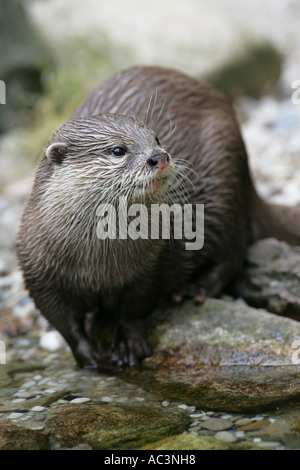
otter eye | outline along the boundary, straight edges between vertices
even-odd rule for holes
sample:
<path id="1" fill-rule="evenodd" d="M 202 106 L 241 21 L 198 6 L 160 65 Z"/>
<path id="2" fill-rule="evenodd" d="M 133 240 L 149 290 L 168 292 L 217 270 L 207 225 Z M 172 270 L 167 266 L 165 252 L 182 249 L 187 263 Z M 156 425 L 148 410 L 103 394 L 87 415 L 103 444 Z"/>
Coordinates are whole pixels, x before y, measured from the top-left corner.
<path id="1" fill-rule="evenodd" d="M 161 146 L 161 144 L 157 136 L 155 138 L 156 143 L 160 146 Z"/>
<path id="2" fill-rule="evenodd" d="M 117 157 L 120 157 L 125 155 L 126 153 L 126 149 L 122 147 L 116 147 L 112 150 L 112 154 Z"/>

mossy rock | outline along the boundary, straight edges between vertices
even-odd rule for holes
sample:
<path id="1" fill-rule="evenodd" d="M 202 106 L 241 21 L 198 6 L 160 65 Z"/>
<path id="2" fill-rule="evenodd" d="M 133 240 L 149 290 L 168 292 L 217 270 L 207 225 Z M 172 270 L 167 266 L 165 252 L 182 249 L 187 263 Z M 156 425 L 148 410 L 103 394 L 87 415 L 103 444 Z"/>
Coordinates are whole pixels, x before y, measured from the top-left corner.
<path id="1" fill-rule="evenodd" d="M 179 434 L 181 435 L 172 436 L 150 444 L 144 447 L 140 450 L 209 450 L 233 450 L 237 449 L 242 450 L 257 450 L 257 447 L 247 443 L 235 443 L 233 444 L 222 442 L 218 440 L 211 436 L 197 436 L 190 434 Z"/>
<path id="2" fill-rule="evenodd" d="M 52 441 L 58 443 L 64 448 L 71 448 L 80 444 L 88 444 L 94 449 L 132 449 L 140 447 L 148 443 L 184 431 L 188 426 L 191 419 L 183 412 L 170 412 L 159 407 L 155 408 L 144 406 L 100 404 L 101 405 L 71 405 L 54 411 L 47 421 L 47 426 L 51 433 Z"/>
<path id="3" fill-rule="evenodd" d="M 50 449 L 48 435 L 44 434 L 39 431 L 33 430 L 27 428 L 16 426 L 9 424 L 0 424 L 0 450 L 46 450 Z"/>

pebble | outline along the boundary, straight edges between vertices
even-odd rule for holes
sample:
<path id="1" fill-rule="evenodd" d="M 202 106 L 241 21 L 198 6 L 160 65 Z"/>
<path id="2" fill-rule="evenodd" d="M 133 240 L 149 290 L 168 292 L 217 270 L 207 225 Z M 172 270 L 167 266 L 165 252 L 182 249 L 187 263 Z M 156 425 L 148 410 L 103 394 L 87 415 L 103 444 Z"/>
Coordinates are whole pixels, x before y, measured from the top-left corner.
<path id="1" fill-rule="evenodd" d="M 90 401 L 90 398 L 86 397 L 78 397 L 80 398 L 76 398 L 70 401 L 70 403 L 76 404 L 80 404 L 85 403 Z"/>
<path id="2" fill-rule="evenodd" d="M 41 431 L 45 429 L 45 425 L 42 424 L 32 423 L 28 426 L 31 430 L 40 431 Z"/>
<path id="3" fill-rule="evenodd" d="M 33 377 L 33 380 L 38 381 L 43 379 L 43 376 L 41 375 L 37 375 Z"/>
<path id="4" fill-rule="evenodd" d="M 228 414 L 225 415 L 224 416 L 223 414 L 222 419 L 226 419 L 230 420 L 234 417 L 232 415 Z"/>
<path id="5" fill-rule="evenodd" d="M 40 339 L 39 344 L 40 347 L 50 352 L 53 352 L 58 350 L 64 347 L 66 343 L 65 342 L 64 338 L 62 337 L 58 331 L 54 330 L 53 331 L 49 331 L 43 334 Z"/>
<path id="6" fill-rule="evenodd" d="M 244 431 L 256 431 L 261 429 L 267 425 L 271 423 L 270 422 L 268 419 L 264 419 L 262 420 L 258 420 L 246 425 L 239 427 L 239 430 Z"/>
<path id="7" fill-rule="evenodd" d="M 265 449 L 274 449 L 280 446 L 281 446 L 281 444 L 280 442 L 270 441 L 261 441 L 256 444 L 257 446 L 257 447 Z"/>
<path id="8" fill-rule="evenodd" d="M 24 414 L 20 419 L 20 421 L 26 421 L 30 419 L 32 417 L 30 415 L 26 414 Z"/>
<path id="9" fill-rule="evenodd" d="M 19 412 L 15 412 L 13 413 L 12 413 L 8 415 L 8 419 L 17 419 L 21 417 L 22 417 L 23 413 Z"/>
<path id="10" fill-rule="evenodd" d="M 106 396 L 105 396 L 101 398 L 101 401 L 106 402 L 110 402 L 114 400 L 110 397 Z"/>
<path id="11" fill-rule="evenodd" d="M 253 420 L 250 418 L 242 418 L 236 421 L 235 422 L 236 425 L 239 426 L 244 426 L 249 424 L 252 423 Z"/>
<path id="12" fill-rule="evenodd" d="M 194 419 L 197 418 L 203 418 L 205 415 L 205 413 L 193 413 L 195 414 L 191 414 L 190 417 Z"/>
<path id="13" fill-rule="evenodd" d="M 18 339 L 14 344 L 14 347 L 19 348 L 27 348 L 31 346 L 32 344 L 32 343 L 31 339 L 24 338 L 20 338 L 22 339 Z"/>
<path id="14" fill-rule="evenodd" d="M 0 406 L 0 413 L 6 413 L 8 412 L 17 410 L 17 407 L 15 406 L 4 405 Z"/>
<path id="15" fill-rule="evenodd" d="M 215 439 L 216 439 L 220 441 L 229 443 L 236 442 L 238 439 L 236 435 L 234 433 L 226 431 L 219 431 L 214 435 Z"/>
<path id="16" fill-rule="evenodd" d="M 30 388 L 36 385 L 35 381 L 29 381 L 25 383 L 21 386 L 25 388 Z"/>
<path id="17" fill-rule="evenodd" d="M 35 412 L 41 412 L 47 410 L 47 408 L 42 406 L 34 406 L 31 410 Z"/>
<path id="18" fill-rule="evenodd" d="M 188 405 L 184 404 L 182 404 L 178 405 L 179 410 L 180 409 L 184 409 L 184 410 L 188 409 Z"/>
<path id="19" fill-rule="evenodd" d="M 233 427 L 233 423 L 229 420 L 227 420 L 219 418 L 210 418 L 205 421 L 201 423 L 200 424 L 201 428 L 202 428 L 213 431 L 220 431 L 232 428 Z"/>

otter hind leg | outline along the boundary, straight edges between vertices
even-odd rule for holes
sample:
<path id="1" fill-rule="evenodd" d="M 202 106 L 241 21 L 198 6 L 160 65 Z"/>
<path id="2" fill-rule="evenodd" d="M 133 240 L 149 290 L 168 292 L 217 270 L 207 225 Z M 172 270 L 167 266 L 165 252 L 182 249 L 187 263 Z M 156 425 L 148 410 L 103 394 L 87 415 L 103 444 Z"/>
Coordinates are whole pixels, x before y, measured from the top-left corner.
<path id="1" fill-rule="evenodd" d="M 202 304 L 206 298 L 212 298 L 219 297 L 225 289 L 233 277 L 238 273 L 241 268 L 242 263 L 237 263 L 233 260 L 229 259 L 205 269 L 200 270 L 195 273 L 191 282 L 182 289 L 173 293 L 172 299 L 175 304 L 181 303 L 184 298 L 189 298 L 194 300 L 196 304 Z"/>

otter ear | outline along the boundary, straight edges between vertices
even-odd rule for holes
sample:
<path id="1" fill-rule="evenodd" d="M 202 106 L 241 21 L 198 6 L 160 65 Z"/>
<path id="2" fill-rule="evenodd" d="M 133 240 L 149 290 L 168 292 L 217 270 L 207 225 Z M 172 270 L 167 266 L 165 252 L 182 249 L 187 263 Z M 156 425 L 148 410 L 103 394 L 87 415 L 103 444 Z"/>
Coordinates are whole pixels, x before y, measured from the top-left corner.
<path id="1" fill-rule="evenodd" d="M 62 142 L 56 142 L 52 144 L 51 144 L 46 148 L 45 153 L 46 157 L 48 158 L 50 162 L 58 164 L 61 164 L 67 152 L 67 144 Z"/>

